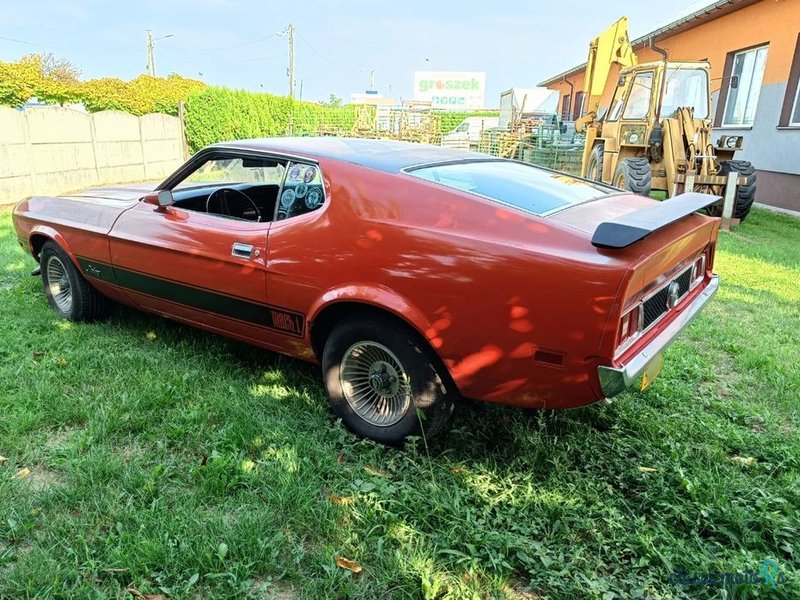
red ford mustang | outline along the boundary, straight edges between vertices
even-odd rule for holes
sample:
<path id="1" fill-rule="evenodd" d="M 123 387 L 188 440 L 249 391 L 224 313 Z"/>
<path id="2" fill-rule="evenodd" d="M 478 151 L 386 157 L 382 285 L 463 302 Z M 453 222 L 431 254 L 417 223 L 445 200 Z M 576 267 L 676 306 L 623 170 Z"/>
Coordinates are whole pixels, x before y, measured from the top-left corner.
<path id="1" fill-rule="evenodd" d="M 408 435 L 435 435 L 443 429 L 458 397 L 530 407 L 574 408 L 617 395 L 642 377 L 644 387 L 659 373 L 662 351 L 713 296 L 719 281 L 712 271 L 719 221 L 694 213 L 719 199 L 691 192 L 660 203 L 596 183 L 514 161 L 419 144 L 342 138 L 294 138 L 239 141 L 208 146 L 157 187 L 108 187 L 63 197 L 33 197 L 19 202 L 12 215 L 20 244 L 39 262 L 45 293 L 53 309 L 68 320 L 101 318 L 111 300 L 308 361 L 319 361 L 333 411 L 356 433 L 386 443 L 401 443 Z"/>

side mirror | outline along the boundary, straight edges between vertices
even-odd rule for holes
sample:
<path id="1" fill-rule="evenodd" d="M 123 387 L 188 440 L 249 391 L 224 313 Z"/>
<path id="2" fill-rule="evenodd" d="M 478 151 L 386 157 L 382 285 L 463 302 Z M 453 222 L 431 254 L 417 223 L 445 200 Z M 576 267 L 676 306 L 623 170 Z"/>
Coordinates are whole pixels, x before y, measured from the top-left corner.
<path id="1" fill-rule="evenodd" d="M 162 210 L 174 203 L 174 198 L 170 190 L 160 190 L 160 191 L 148 194 L 143 199 L 143 201 L 153 205 Z"/>
<path id="2" fill-rule="evenodd" d="M 174 203 L 174 198 L 170 190 L 160 190 L 157 195 L 157 202 L 159 207 L 166 208 Z"/>

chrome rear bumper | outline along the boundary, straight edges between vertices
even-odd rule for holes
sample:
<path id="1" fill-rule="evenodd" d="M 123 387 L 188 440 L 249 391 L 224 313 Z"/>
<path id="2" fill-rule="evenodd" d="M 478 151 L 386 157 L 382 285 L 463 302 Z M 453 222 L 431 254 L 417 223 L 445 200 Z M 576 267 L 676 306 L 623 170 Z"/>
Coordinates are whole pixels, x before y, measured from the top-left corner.
<path id="1" fill-rule="evenodd" d="M 673 341 L 683 329 L 687 327 L 718 290 L 719 284 L 719 277 L 714 275 L 706 287 L 671 323 L 637 354 L 621 367 L 599 366 L 598 373 L 601 389 L 606 398 L 610 398 L 619 394 L 635 383 L 645 370 L 649 363 Z"/>

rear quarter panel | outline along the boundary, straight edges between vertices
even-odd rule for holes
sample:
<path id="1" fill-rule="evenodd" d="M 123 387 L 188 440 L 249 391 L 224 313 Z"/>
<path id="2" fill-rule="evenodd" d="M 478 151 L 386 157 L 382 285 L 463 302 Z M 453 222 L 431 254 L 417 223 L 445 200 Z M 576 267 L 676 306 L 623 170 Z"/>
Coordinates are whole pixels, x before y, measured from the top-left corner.
<path id="1" fill-rule="evenodd" d="M 421 332 L 441 357 L 462 394 L 472 398 L 531 406 L 564 406 L 586 404 L 597 397 L 589 374 L 596 368 L 599 346 L 627 267 L 623 261 L 597 253 L 582 234 L 468 194 L 429 184 L 409 175 L 389 174 L 336 161 L 321 161 L 331 198 L 325 217 L 309 220 L 307 230 L 287 222 L 273 224 L 269 241 L 268 288 L 272 302 L 314 315 L 329 302 L 356 300 L 389 308 Z M 559 358 L 560 366 L 534 361 L 536 350 L 544 350 Z"/>

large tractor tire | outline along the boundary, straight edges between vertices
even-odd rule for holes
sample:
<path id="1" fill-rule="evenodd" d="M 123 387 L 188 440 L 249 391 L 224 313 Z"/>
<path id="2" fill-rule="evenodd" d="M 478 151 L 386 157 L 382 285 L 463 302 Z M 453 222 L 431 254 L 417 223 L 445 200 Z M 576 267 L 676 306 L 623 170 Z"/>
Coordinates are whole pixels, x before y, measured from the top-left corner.
<path id="1" fill-rule="evenodd" d="M 718 171 L 718 175 L 727 175 L 732 172 L 736 172 L 743 176 L 747 176 L 747 184 L 738 186 L 737 191 L 733 217 L 743 222 L 751 210 L 755 198 L 757 178 L 754 168 L 749 161 L 737 160 L 720 161 Z M 708 208 L 708 213 L 712 216 L 722 216 L 723 202 L 719 202 Z"/>
<path id="2" fill-rule="evenodd" d="M 614 186 L 644 196 L 649 196 L 652 184 L 652 179 L 651 166 L 646 158 L 626 158 L 620 161 L 615 171 L 614 177 L 612 182 Z"/>
<path id="3" fill-rule="evenodd" d="M 594 146 L 588 160 L 587 170 L 585 175 L 587 179 L 600 182 L 602 182 L 604 145 L 601 143 Z"/>

